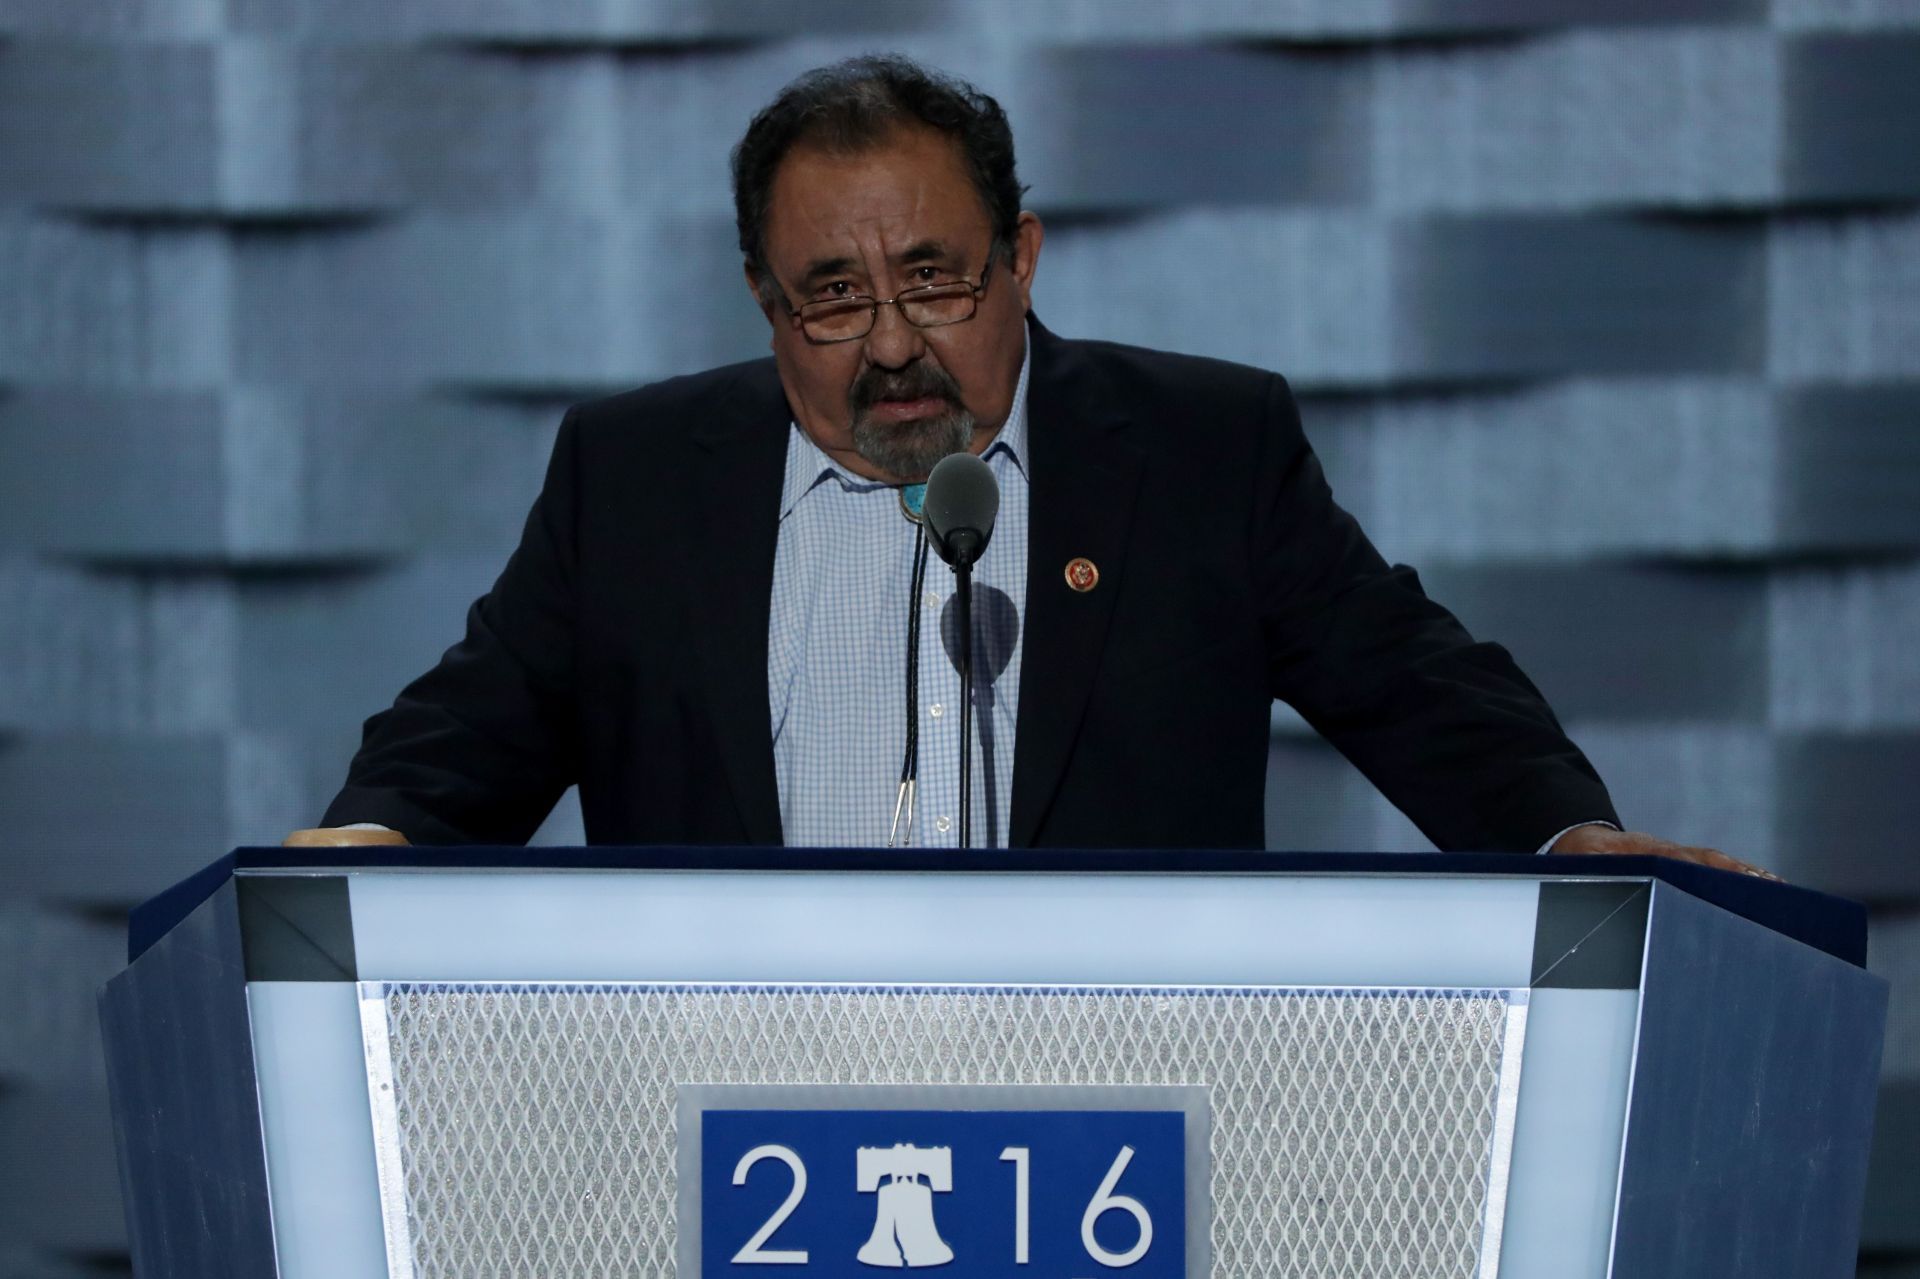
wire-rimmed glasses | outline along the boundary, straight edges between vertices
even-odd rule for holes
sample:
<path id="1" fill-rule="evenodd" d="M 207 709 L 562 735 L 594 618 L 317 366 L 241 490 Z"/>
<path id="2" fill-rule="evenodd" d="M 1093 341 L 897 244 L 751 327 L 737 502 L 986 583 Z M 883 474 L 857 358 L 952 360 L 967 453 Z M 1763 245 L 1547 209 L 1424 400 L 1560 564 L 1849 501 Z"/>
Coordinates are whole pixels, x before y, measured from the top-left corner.
<path id="1" fill-rule="evenodd" d="M 919 328 L 935 328 L 971 320 L 988 284 L 993 260 L 991 254 L 981 271 L 978 285 L 964 279 L 904 289 L 893 298 L 881 299 L 859 294 L 807 303 L 788 312 L 810 344 L 823 345 L 865 338 L 873 328 L 880 306 L 894 305 L 907 322 Z"/>

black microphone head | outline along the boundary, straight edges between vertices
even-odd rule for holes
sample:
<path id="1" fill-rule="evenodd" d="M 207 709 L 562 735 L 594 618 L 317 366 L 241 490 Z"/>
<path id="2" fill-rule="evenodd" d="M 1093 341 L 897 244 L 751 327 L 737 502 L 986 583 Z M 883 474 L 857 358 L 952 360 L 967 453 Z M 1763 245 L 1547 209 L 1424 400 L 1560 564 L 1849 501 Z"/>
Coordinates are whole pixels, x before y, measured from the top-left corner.
<path id="1" fill-rule="evenodd" d="M 998 483 L 988 465 L 972 453 L 962 452 L 949 455 L 934 466 L 928 480 L 922 509 L 933 547 L 945 562 L 957 566 L 970 566 L 984 552 L 997 515 L 999 500 Z"/>

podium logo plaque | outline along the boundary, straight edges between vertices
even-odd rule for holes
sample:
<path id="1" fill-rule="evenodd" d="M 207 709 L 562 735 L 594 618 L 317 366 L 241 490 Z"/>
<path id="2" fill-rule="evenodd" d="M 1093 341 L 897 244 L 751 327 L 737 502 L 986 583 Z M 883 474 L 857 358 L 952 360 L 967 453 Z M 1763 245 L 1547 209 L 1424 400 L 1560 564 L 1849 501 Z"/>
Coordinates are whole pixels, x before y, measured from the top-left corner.
<path id="1" fill-rule="evenodd" d="M 841 1276 L 917 1270 L 970 1279 L 1025 1274 L 1063 1278 L 1123 1269 L 1130 1279 L 1177 1279 L 1207 1275 L 1209 1114 L 1205 1087 L 894 1085 L 691 1085 L 680 1088 L 678 1205 L 681 1248 L 679 1273 L 687 1279 L 745 1279 L 749 1276 Z"/>

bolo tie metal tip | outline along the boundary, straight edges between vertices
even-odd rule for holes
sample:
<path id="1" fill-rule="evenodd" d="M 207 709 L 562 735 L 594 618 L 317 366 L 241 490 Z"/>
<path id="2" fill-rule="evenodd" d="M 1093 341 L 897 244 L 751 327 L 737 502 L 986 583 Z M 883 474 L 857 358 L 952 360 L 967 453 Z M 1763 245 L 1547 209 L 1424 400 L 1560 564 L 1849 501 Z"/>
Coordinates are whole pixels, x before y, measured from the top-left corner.
<path id="1" fill-rule="evenodd" d="M 900 831 L 902 813 L 904 808 L 906 821 L 904 837 L 905 842 L 910 842 L 913 829 L 915 781 L 907 780 L 901 782 L 886 847 L 895 847 Z"/>

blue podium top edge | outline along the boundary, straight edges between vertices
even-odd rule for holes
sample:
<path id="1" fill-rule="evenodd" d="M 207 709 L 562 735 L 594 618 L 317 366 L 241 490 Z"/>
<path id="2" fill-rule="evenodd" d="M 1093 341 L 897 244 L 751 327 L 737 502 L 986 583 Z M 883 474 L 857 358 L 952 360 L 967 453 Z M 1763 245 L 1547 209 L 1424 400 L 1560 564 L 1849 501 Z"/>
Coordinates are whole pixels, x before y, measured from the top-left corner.
<path id="1" fill-rule="evenodd" d="M 1866 966 L 1867 914 L 1864 905 L 1817 891 L 1663 857 L 1637 856 L 1309 852 L 1217 850 L 956 850 L 916 851 L 763 847 L 435 847 L 352 846 L 335 848 L 241 847 L 133 909 L 129 919 L 129 962 L 136 959 L 216 891 L 237 870 L 610 870 L 1104 873 L 1230 873 L 1372 875 L 1512 875 L 1542 877 L 1653 879 L 1854 965 Z"/>

